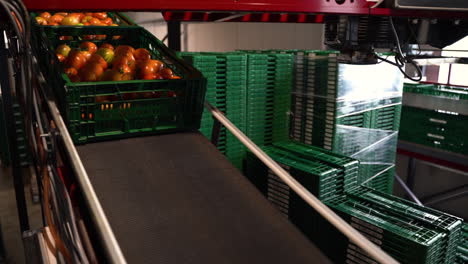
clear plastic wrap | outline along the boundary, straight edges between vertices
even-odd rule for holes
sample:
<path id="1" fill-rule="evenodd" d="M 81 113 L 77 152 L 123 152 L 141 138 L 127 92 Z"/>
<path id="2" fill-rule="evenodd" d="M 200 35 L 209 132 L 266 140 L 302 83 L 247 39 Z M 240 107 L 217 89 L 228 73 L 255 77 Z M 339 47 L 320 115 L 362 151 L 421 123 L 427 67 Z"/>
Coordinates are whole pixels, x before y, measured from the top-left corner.
<path id="1" fill-rule="evenodd" d="M 322 147 L 331 151 L 358 159 L 360 163 L 359 183 L 367 183 L 387 172 L 394 167 L 403 89 L 403 76 L 397 68 L 386 63 L 381 63 L 369 65 L 359 65 L 339 63 L 337 54 L 315 53 L 296 55 L 295 84 L 292 94 L 291 121 L 291 137 L 299 142 Z M 388 190 L 387 186 L 381 190 Z"/>

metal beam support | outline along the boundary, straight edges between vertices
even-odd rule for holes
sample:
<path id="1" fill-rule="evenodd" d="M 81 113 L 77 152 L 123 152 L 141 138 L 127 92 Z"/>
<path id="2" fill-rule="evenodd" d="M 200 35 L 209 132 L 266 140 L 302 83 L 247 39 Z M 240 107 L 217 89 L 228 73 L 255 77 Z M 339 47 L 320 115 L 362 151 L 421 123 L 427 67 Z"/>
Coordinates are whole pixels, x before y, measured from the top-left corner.
<path id="1" fill-rule="evenodd" d="M 168 23 L 167 21 L 168 39 L 168 47 L 173 50 L 176 51 L 181 51 L 181 23 L 178 21 L 169 21 Z"/>
<path id="2" fill-rule="evenodd" d="M 456 187 L 451 189 L 436 193 L 432 195 L 425 197 L 421 199 L 423 202 L 425 206 L 427 206 L 439 203 L 457 198 L 462 197 L 468 194 L 468 186 L 466 183 L 465 185 Z"/>

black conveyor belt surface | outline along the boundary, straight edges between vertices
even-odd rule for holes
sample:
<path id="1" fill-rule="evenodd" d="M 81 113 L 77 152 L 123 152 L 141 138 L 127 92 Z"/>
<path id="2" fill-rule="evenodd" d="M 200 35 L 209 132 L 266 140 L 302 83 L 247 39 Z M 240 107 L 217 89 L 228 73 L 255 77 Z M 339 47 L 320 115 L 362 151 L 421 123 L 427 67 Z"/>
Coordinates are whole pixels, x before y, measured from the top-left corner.
<path id="1" fill-rule="evenodd" d="M 247 181 L 243 175 L 226 160 L 224 156 L 199 133 L 181 133 L 90 144 L 77 147 L 88 174 L 128 263 L 259 263 L 330 263 L 319 250 L 271 206 L 267 200 Z"/>

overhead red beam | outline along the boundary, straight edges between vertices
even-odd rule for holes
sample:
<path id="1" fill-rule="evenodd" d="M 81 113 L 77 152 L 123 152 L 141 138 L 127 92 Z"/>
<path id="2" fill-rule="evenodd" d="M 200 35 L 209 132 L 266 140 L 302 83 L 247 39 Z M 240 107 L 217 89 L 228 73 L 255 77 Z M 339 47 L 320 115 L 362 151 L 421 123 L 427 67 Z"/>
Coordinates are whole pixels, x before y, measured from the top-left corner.
<path id="1" fill-rule="evenodd" d="M 23 0 L 29 10 L 77 10 L 140 11 L 186 11 L 199 12 L 203 11 L 218 12 L 227 12 L 229 11 L 251 13 L 257 12 L 280 13 L 332 14 L 376 15 L 391 16 L 434 17 L 467 18 L 468 12 L 448 12 L 408 10 L 401 10 L 389 8 L 378 8 L 370 9 L 366 0 L 344 0 L 344 3 L 339 4 L 334 0 L 206 0 L 202 1 L 186 0 L 135 0 L 131 1 L 125 0 L 70 0 L 66 1 L 62 0 Z"/>
<path id="2" fill-rule="evenodd" d="M 71 0 L 67 1 L 61 0 L 24 0 L 24 2 L 29 9 L 42 10 L 118 10 L 151 11 L 173 11 L 177 10 L 192 11 L 224 11 L 279 12 L 322 13 L 368 13 L 368 5 L 365 0 L 354 0 L 351 4 L 351 0 L 346 0 L 344 4 L 339 5 L 333 0 L 249 0 L 236 1 L 232 0 L 206 0 L 202 1 L 184 0 L 173 0 L 169 1 L 165 0 L 135 0 L 131 1 L 125 0 Z"/>

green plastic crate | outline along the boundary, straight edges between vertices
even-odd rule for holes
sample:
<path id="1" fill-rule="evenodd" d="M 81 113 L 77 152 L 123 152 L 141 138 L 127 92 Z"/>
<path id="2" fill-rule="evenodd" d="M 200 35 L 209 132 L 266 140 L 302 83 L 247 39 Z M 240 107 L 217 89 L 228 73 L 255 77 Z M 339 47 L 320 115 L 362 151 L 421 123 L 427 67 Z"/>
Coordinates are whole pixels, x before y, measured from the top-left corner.
<path id="1" fill-rule="evenodd" d="M 208 84 L 207 89 L 206 101 L 220 109 L 239 129 L 245 130 L 246 107 L 245 106 L 246 102 L 247 58 L 243 53 L 229 52 L 224 53 L 214 52 L 179 52 L 178 55 L 198 69 L 207 79 Z M 218 149 L 222 151 L 233 165 L 241 170 L 245 153 L 245 149 L 241 143 L 222 126 L 220 135 L 226 139 L 218 142 Z M 211 139 L 213 123 L 210 112 L 205 111 L 203 117 L 206 127 L 201 131 L 207 138 Z"/>
<path id="2" fill-rule="evenodd" d="M 367 100 L 359 100 L 360 96 L 345 100 L 342 96 L 348 91 L 346 81 L 341 76 L 341 69 L 345 70 L 348 65 L 339 62 L 337 52 L 305 51 L 293 50 L 288 52 L 295 54 L 295 75 L 291 107 L 292 116 L 290 137 L 303 143 L 322 147 L 341 154 L 353 156 L 363 161 L 360 176 L 360 183 L 373 177 L 393 165 L 395 157 L 396 141 L 396 132 L 393 137 L 393 131 L 398 131 L 400 123 L 401 103 L 401 93 L 392 93 L 390 97 L 387 94 Z M 389 131 L 388 135 L 392 141 L 392 146 L 378 143 L 381 138 L 382 130 Z M 381 185 L 382 190 L 392 191 L 388 187 L 393 180 L 393 175 L 388 174 L 388 179 L 379 179 L 387 182 L 388 184 Z M 370 158 L 370 161 L 365 159 L 360 151 L 368 147 L 373 149 L 365 157 Z M 370 130 L 375 130 L 377 135 L 371 135 Z M 377 165 L 385 162 L 386 166 Z M 388 149 L 394 150 L 387 153 Z M 382 146 L 378 148 L 372 145 Z M 377 157 L 384 159 L 379 161 Z"/>
<path id="3" fill-rule="evenodd" d="M 346 190 L 351 190 L 356 187 L 357 177 L 358 162 L 353 159 L 328 152 L 318 148 L 302 146 L 291 142 L 278 142 L 270 146 L 265 146 L 261 148 L 274 160 L 285 168 L 302 184 L 320 199 L 325 200 L 332 198 L 338 195 L 343 195 Z M 268 183 L 272 178 L 285 189 L 289 189 L 284 183 L 276 178 L 261 161 L 256 158 L 250 151 L 247 156 L 246 176 L 256 183 L 257 187 L 268 196 L 270 191 Z M 305 204 L 300 207 L 307 207 Z"/>
<path id="4" fill-rule="evenodd" d="M 465 136 L 467 128 L 468 116 L 455 113 L 417 108 L 415 107 L 403 106 L 401 121 L 401 128 L 399 134 L 400 139 L 453 152 L 464 154 L 468 154 L 468 140 Z"/>
<path id="5" fill-rule="evenodd" d="M 463 225 L 462 232 L 462 236 L 457 247 L 457 249 L 455 261 L 456 264 L 464 264 L 468 263 L 468 223 L 464 223 Z"/>
<path id="6" fill-rule="evenodd" d="M 64 27 L 57 27 L 54 32 L 58 35 L 73 36 L 73 40 L 64 41 L 39 31 L 32 35 L 40 45 L 35 47 L 43 55 L 39 60 L 41 69 L 50 85 L 54 87 L 61 111 L 73 140 L 76 144 L 144 134 L 164 133 L 178 131 L 199 129 L 206 87 L 206 81 L 197 70 L 179 58 L 158 39 L 142 28 L 110 27 L 102 27 L 95 29 L 85 27 L 81 29 Z M 107 36 L 106 40 L 94 41 L 98 45 L 105 42 L 114 45 L 126 44 L 138 48 L 147 48 L 152 53 L 152 57 L 160 59 L 178 75 L 183 78 L 175 80 L 139 80 L 112 82 L 73 83 L 66 76 L 53 51 L 59 44 L 66 43 L 73 47 L 78 46 L 81 42 L 79 36 L 87 34 L 102 34 Z M 96 102 L 97 96 L 105 96 L 113 100 L 109 102 Z M 147 98 L 148 93 L 155 95 L 151 98 Z M 113 36 L 121 37 L 113 40 Z"/>
<path id="7" fill-rule="evenodd" d="M 247 97 L 247 135 L 254 140 L 254 142 L 261 145 L 288 139 L 288 134 L 289 118 L 287 114 L 290 108 L 290 94 L 292 86 L 293 55 L 287 54 L 265 53 L 261 54 L 253 52 L 246 52 L 248 59 L 247 66 L 248 64 Z"/>
<path id="8" fill-rule="evenodd" d="M 457 237 L 461 230 L 461 220 L 455 217 L 425 207 L 421 207 L 413 203 L 364 187 L 362 187 L 347 195 L 325 203 L 332 208 L 344 219 L 401 263 L 453 263 L 455 254 L 454 245 L 458 244 Z M 375 263 L 370 257 L 355 245 L 350 242 L 329 223 L 315 213 L 315 229 L 310 229 L 310 237 L 335 263 L 345 263 L 359 259 L 367 263 Z"/>
<path id="9" fill-rule="evenodd" d="M 461 87 L 457 87 L 444 85 L 426 84 L 421 84 L 405 83 L 404 88 L 404 92 L 416 93 L 424 95 L 441 97 L 456 100 L 468 100 L 468 89 Z"/>
<path id="10" fill-rule="evenodd" d="M 455 217 L 433 209 L 415 204 L 409 201 L 373 190 L 370 188 L 359 188 L 348 193 L 349 197 L 359 200 L 362 203 L 366 203 L 367 208 L 371 210 L 375 210 L 383 212 L 386 216 L 398 218 L 400 220 L 408 222 L 417 223 L 422 227 L 444 233 L 443 244 L 445 252 L 443 256 L 444 261 L 440 263 L 453 263 L 455 255 L 456 248 L 461 237 L 463 224 L 462 219 Z"/>

